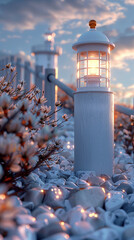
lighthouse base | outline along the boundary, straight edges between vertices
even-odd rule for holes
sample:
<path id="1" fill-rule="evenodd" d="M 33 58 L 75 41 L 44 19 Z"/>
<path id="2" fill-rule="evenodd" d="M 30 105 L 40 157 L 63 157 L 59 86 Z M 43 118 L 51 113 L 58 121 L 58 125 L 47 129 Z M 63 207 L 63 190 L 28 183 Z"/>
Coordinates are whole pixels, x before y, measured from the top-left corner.
<path id="1" fill-rule="evenodd" d="M 104 91 L 83 91 L 74 93 L 74 133 L 75 137 L 74 142 L 75 142 L 74 163 L 74 171 L 96 171 L 97 175 L 104 174 L 112 175 L 113 171 L 114 146 L 114 97 L 112 92 Z"/>

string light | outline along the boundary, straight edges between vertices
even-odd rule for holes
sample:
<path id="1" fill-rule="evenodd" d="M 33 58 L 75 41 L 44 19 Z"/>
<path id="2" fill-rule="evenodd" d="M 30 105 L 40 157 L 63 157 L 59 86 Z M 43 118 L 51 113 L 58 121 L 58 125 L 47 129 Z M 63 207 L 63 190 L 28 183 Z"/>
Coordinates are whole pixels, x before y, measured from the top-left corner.
<path id="1" fill-rule="evenodd" d="M 60 223 L 61 226 L 64 226 L 65 224 L 62 220 Z"/>
<path id="2" fill-rule="evenodd" d="M 89 217 L 92 218 L 98 218 L 98 214 L 96 213 L 89 213 Z"/>
<path id="3" fill-rule="evenodd" d="M 107 196 L 110 200 L 111 197 L 111 193 L 108 193 Z"/>
<path id="4" fill-rule="evenodd" d="M 48 223 L 48 219 L 44 219 L 44 221 L 47 225 Z"/>
<path id="5" fill-rule="evenodd" d="M 102 191 L 105 193 L 106 192 L 104 187 L 103 189 L 102 187 Z"/>
<path id="6" fill-rule="evenodd" d="M 81 212 L 82 213 L 86 212 L 85 211 L 82 207 Z"/>
<path id="7" fill-rule="evenodd" d="M 44 193 L 44 190 L 42 189 L 39 191 L 42 193 Z"/>
<path id="8" fill-rule="evenodd" d="M 34 217 L 32 217 L 32 221 L 35 222 L 36 220 L 36 218 Z"/>
<path id="9" fill-rule="evenodd" d="M 50 217 L 53 218 L 54 218 L 54 214 L 52 213 L 50 213 Z"/>
<path id="10" fill-rule="evenodd" d="M 0 194 L 0 200 L 5 200 L 6 196 L 5 194 Z"/>

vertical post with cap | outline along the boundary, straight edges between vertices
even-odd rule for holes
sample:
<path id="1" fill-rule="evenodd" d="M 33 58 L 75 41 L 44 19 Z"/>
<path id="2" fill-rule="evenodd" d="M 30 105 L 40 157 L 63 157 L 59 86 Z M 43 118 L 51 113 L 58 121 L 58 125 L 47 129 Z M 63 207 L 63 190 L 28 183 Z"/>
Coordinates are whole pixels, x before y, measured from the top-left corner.
<path id="1" fill-rule="evenodd" d="M 35 83 L 36 87 L 38 87 L 40 91 L 40 95 L 42 95 L 42 78 L 38 75 L 41 75 L 39 74 L 43 72 L 43 66 L 37 65 L 35 67 Z"/>
<path id="2" fill-rule="evenodd" d="M 16 70 L 17 74 L 16 79 L 16 87 L 19 83 L 19 81 L 22 81 L 22 66 L 21 68 L 22 59 L 21 58 L 17 58 L 16 63 Z"/>
<path id="3" fill-rule="evenodd" d="M 30 70 L 31 65 L 30 61 L 25 61 L 24 66 L 24 82 L 25 80 L 24 84 L 24 88 L 27 92 L 28 91 L 30 90 L 31 76 L 32 78 Z"/>
<path id="4" fill-rule="evenodd" d="M 106 83 L 110 81 L 109 68 L 108 60 L 111 50 L 115 47 L 113 43 L 109 41 L 106 35 L 96 30 L 96 21 L 92 19 L 89 23 L 90 29 L 87 33 L 81 35 L 77 42 L 73 44 L 73 48 L 77 53 L 77 90 L 74 96 L 74 138 L 75 142 L 74 163 L 74 167 L 75 171 L 83 170 L 96 171 L 97 175 L 104 174 L 112 175 L 113 167 L 114 145 L 114 105 L 113 92 L 110 91 L 110 86 Z"/>
<path id="5" fill-rule="evenodd" d="M 55 76 L 55 69 L 45 69 L 45 98 L 47 99 L 47 103 L 46 103 L 48 107 L 51 106 L 51 113 L 55 111 L 55 87 L 54 83 L 50 82 L 49 77 L 51 74 Z M 55 117 L 57 116 L 52 115 Z"/>

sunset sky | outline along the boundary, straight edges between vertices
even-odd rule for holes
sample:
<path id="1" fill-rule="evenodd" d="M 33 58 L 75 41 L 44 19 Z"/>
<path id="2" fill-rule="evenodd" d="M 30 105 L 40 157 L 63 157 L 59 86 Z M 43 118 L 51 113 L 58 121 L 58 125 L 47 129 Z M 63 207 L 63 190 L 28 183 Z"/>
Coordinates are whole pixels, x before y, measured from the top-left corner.
<path id="1" fill-rule="evenodd" d="M 119 1 L 109 0 L 0 0 L 0 53 L 15 54 L 17 53 L 29 55 L 31 54 L 31 46 L 34 45 L 43 43 L 43 33 L 47 31 L 49 26 L 56 34 L 55 43 L 63 48 L 63 53 L 59 60 L 59 79 L 63 79 L 64 83 L 75 83 L 76 75 L 75 71 L 76 69 L 76 63 L 75 54 L 72 49 L 72 45 L 80 35 L 89 29 L 88 22 L 91 19 L 96 19 L 98 30 L 103 32 L 115 43 L 116 47 L 112 54 L 112 76 L 111 81 L 113 86 L 113 90 L 118 89 L 118 93 L 115 97 L 122 101 L 132 102 L 132 98 L 134 95 L 134 0 L 117 0 Z"/>

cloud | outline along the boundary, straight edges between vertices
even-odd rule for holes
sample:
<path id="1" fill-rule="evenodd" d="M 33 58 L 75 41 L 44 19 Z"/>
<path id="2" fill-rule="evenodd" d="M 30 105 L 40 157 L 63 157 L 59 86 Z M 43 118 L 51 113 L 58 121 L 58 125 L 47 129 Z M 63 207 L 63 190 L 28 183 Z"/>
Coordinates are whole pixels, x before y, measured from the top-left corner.
<path id="1" fill-rule="evenodd" d="M 22 37 L 19 35 L 8 35 L 7 37 L 10 39 L 18 39 Z"/>
<path id="2" fill-rule="evenodd" d="M 130 36 L 122 36 L 124 35 L 120 36 L 115 44 L 116 47 L 115 48 L 111 54 L 111 62 L 112 68 L 124 69 L 122 70 L 126 71 L 130 71 L 129 65 L 128 64 L 128 60 L 134 60 L 134 35 Z"/>
<path id="3" fill-rule="evenodd" d="M 58 33 L 60 35 L 71 35 L 73 33 L 71 31 L 61 30 L 59 30 Z"/>
<path id="4" fill-rule="evenodd" d="M 127 4 L 134 5 L 134 0 L 125 0 L 125 4 Z"/>
<path id="5" fill-rule="evenodd" d="M 108 38 L 115 37 L 117 37 L 119 34 L 119 32 L 115 29 L 111 30 L 104 31 L 104 32 Z"/>
<path id="6" fill-rule="evenodd" d="M 120 102 L 124 100 L 129 100 L 133 98 L 134 96 L 134 85 L 129 85 L 131 86 L 126 87 L 121 83 L 117 83 L 119 84 L 112 84 L 112 85 L 111 87 L 114 92 L 115 100 L 115 102 Z"/>
<path id="7" fill-rule="evenodd" d="M 0 42 L 6 42 L 6 39 L 4 38 L 2 38 L 1 37 Z"/>
<path id="8" fill-rule="evenodd" d="M 57 0 L 18 0 L 12 0 L 6 4 L 0 4 L 0 23 L 5 27 L 3 28 L 11 31 L 16 30 L 23 30 L 34 29 L 36 25 L 42 23 L 42 24 L 46 23 L 51 25 L 53 29 L 60 29 L 66 23 L 70 23 L 70 27 L 75 28 L 78 26 L 82 25 L 82 23 L 90 19 L 95 17 L 97 21 L 99 21 L 101 26 L 103 25 L 107 25 L 115 23 L 119 19 L 124 17 L 124 12 L 123 14 L 124 9 L 119 3 L 113 2 L 109 0 L 87 0 L 83 1 L 77 0 L 69 0 L 65 1 L 61 0 L 55 1 Z M 77 24 L 69 22 L 76 19 Z"/>
<path id="9" fill-rule="evenodd" d="M 60 43 L 62 45 L 67 44 L 72 42 L 72 40 L 70 39 L 66 39 L 68 40 L 61 40 Z"/>

